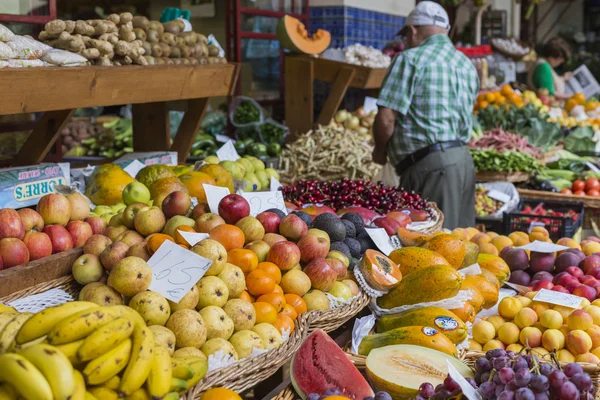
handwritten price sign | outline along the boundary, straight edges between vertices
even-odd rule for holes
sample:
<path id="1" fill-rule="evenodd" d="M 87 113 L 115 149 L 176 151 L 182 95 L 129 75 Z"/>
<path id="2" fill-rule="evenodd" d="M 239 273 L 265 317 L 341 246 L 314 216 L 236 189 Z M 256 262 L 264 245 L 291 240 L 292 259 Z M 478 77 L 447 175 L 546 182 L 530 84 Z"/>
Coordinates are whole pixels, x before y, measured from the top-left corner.
<path id="1" fill-rule="evenodd" d="M 185 249 L 170 241 L 165 241 L 148 261 L 153 273 L 153 279 L 149 289 L 162 295 L 169 300 L 178 303 L 188 292 L 204 275 L 212 263 L 211 260 L 204 258 L 193 252 Z"/>
<path id="2" fill-rule="evenodd" d="M 283 193 L 280 191 L 269 191 L 267 192 L 245 192 L 241 194 L 248 202 L 250 206 L 250 215 L 255 216 L 260 213 L 269 209 L 276 208 L 287 214 L 287 211 L 283 197 Z"/>

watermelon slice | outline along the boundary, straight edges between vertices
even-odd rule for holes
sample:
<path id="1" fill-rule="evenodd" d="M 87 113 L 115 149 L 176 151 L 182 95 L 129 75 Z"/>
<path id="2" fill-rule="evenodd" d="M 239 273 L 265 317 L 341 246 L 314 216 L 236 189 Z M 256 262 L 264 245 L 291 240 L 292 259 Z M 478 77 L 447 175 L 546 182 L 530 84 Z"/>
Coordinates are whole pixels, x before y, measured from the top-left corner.
<path id="1" fill-rule="evenodd" d="M 362 400 L 366 397 L 375 395 L 369 384 L 336 343 L 323 330 L 316 330 L 306 339 L 292 358 L 291 367 L 291 381 L 298 395 L 304 400 L 311 393 L 323 394 L 327 389 L 336 388 L 345 396 L 353 400 Z"/>

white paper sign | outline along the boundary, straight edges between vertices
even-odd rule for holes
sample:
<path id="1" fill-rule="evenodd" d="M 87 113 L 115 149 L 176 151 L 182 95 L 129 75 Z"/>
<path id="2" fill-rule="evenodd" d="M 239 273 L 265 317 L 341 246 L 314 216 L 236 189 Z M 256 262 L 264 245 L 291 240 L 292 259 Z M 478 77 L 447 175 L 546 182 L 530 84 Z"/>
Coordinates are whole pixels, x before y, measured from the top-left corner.
<path id="1" fill-rule="evenodd" d="M 197 243 L 205 239 L 209 238 L 209 234 L 205 233 L 188 232 L 184 231 L 178 230 L 179 233 L 185 240 L 190 246 L 194 246 Z"/>
<path id="2" fill-rule="evenodd" d="M 473 276 L 480 275 L 482 271 L 480 265 L 476 263 L 457 271 L 464 276 Z"/>
<path id="3" fill-rule="evenodd" d="M 234 144 L 237 142 L 233 139 L 232 139 L 225 135 L 217 134 L 215 136 L 216 141 L 220 143 L 226 143 L 229 141 L 230 141 Z"/>
<path id="4" fill-rule="evenodd" d="M 538 227 L 545 227 L 545 223 L 537 221 L 532 221 L 528 229 L 528 234 L 530 234 L 533 229 L 533 228 Z"/>
<path id="5" fill-rule="evenodd" d="M 449 360 L 445 360 L 447 361 L 448 373 L 451 378 L 458 384 L 461 389 L 463 394 L 467 399 L 472 400 L 481 400 L 482 398 L 478 392 L 454 367 Z"/>
<path id="6" fill-rule="evenodd" d="M 230 193 L 228 188 L 211 185 L 207 184 L 202 184 L 205 191 L 209 208 L 212 213 L 218 214 L 218 206 L 220 201 L 226 196 Z"/>
<path id="7" fill-rule="evenodd" d="M 279 189 L 280 188 L 284 186 L 276 179 L 272 177 L 270 177 L 270 191 L 278 191 Z"/>
<path id="8" fill-rule="evenodd" d="M 223 146 L 216 151 L 216 154 L 220 161 L 237 161 L 240 157 L 234 147 L 232 140 L 228 140 Z"/>
<path id="9" fill-rule="evenodd" d="M 202 277 L 213 262 L 170 241 L 165 241 L 148 261 L 148 265 L 152 268 L 153 278 L 149 289 L 162 295 L 169 300 L 178 303 L 188 292 Z"/>
<path id="10" fill-rule="evenodd" d="M 586 162 L 586 164 L 590 170 L 591 170 L 595 173 L 600 173 L 600 169 L 597 168 L 594 164 L 590 162 Z"/>
<path id="11" fill-rule="evenodd" d="M 145 167 L 146 165 L 142 163 L 138 160 L 137 159 L 132 162 L 126 167 L 125 166 L 124 171 L 128 173 L 131 177 L 135 177 L 139 171 Z"/>
<path id="12" fill-rule="evenodd" d="M 375 244 L 379 250 L 387 256 L 393 251 L 398 248 L 400 248 L 399 241 L 394 241 L 392 238 L 396 236 L 389 237 L 387 233 L 384 228 L 365 228 L 368 234 Z"/>
<path id="13" fill-rule="evenodd" d="M 519 294 L 524 294 L 530 291 L 530 289 L 526 286 L 516 284 L 508 282 L 504 282 L 504 285 L 516 290 Z"/>
<path id="14" fill-rule="evenodd" d="M 278 209 L 287 214 L 287 209 L 284 202 L 282 191 L 270 191 L 266 192 L 244 192 L 240 195 L 247 200 L 250 206 L 250 215 L 255 216 L 264 211 L 274 208 Z"/>
<path id="15" fill-rule="evenodd" d="M 379 99 L 375 98 L 366 96 L 364 101 L 363 108 L 366 113 L 369 113 L 373 111 L 378 111 L 377 100 Z"/>
<path id="16" fill-rule="evenodd" d="M 576 308 L 580 306 L 583 299 L 582 297 L 577 296 L 570 294 L 549 290 L 545 289 L 541 289 L 535 296 L 533 300 L 567 307 L 572 308 Z"/>
<path id="17" fill-rule="evenodd" d="M 543 242 L 536 240 L 534 242 L 520 247 L 518 248 L 525 250 L 529 250 L 534 252 L 547 253 L 552 253 L 569 249 L 569 247 L 555 244 L 551 243 Z"/>
<path id="18" fill-rule="evenodd" d="M 503 203 L 508 203 L 506 202 L 510 201 L 510 196 L 497 190 L 491 190 L 487 192 L 487 196 L 495 200 L 499 201 Z"/>

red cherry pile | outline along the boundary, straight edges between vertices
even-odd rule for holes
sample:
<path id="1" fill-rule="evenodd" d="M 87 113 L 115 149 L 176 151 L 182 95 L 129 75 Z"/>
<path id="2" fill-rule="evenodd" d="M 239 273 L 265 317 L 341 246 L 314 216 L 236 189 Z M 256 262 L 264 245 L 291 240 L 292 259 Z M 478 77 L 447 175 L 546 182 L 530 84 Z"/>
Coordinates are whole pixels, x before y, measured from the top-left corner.
<path id="1" fill-rule="evenodd" d="M 297 181 L 294 185 L 283 187 L 282 189 L 285 200 L 294 204 L 299 207 L 308 204 L 322 204 L 330 207 L 337 211 L 347 207 L 363 207 L 382 214 L 401 209 L 412 209 L 425 211 L 432 217 L 433 211 L 427 201 L 414 192 L 407 192 L 402 188 L 389 187 L 380 182 L 376 183 L 360 180 L 352 180 L 345 178 L 338 181 L 325 181 L 311 180 Z"/>

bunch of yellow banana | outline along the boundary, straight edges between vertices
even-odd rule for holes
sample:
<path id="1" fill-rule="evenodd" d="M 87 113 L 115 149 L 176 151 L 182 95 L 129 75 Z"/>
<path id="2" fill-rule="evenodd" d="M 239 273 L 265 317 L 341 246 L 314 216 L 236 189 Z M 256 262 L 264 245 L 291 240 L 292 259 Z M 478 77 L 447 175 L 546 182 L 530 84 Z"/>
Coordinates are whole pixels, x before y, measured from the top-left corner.
<path id="1" fill-rule="evenodd" d="M 19 398 L 41 400 L 119 399 L 178 399 L 180 395 L 200 381 L 207 371 L 207 361 L 199 357 L 172 358 L 166 347 L 155 345 L 154 335 L 137 312 L 126 306 L 101 307 L 91 302 L 76 301 L 48 308 L 36 314 L 28 313 L 19 313 L 9 308 L 0 307 L 0 400 Z"/>

